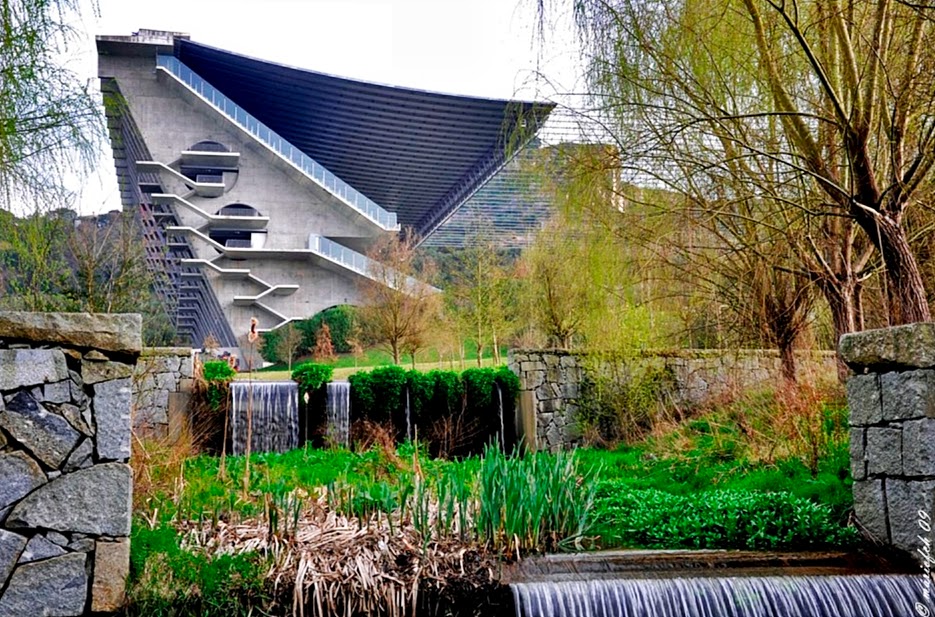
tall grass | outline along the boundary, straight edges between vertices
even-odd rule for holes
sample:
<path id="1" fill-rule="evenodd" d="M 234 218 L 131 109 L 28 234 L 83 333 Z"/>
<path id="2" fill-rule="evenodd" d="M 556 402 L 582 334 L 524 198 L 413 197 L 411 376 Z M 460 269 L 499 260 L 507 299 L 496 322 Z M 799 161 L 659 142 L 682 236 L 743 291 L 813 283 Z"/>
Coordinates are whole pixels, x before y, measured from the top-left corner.
<path id="1" fill-rule="evenodd" d="M 572 453 L 527 453 L 523 456 L 507 457 L 496 447 L 487 447 L 481 462 L 479 502 L 476 525 L 480 539 L 500 551 L 556 550 L 579 544 L 590 528 L 589 516 L 594 502 L 596 486 L 594 470 L 581 472 Z"/>
<path id="2" fill-rule="evenodd" d="M 521 456 L 508 456 L 495 446 L 488 446 L 476 466 L 470 461 L 448 464 L 427 475 L 422 472 L 416 448 L 412 470 L 399 470 L 392 484 L 383 480 L 364 483 L 338 479 L 329 485 L 329 506 L 337 511 L 358 517 L 361 526 L 388 520 L 391 527 L 398 525 L 411 525 L 425 543 L 442 540 L 479 543 L 495 551 L 513 556 L 529 552 L 558 550 L 578 546 L 591 527 L 589 515 L 594 503 L 596 485 L 594 472 L 581 472 L 573 453 L 527 453 Z"/>

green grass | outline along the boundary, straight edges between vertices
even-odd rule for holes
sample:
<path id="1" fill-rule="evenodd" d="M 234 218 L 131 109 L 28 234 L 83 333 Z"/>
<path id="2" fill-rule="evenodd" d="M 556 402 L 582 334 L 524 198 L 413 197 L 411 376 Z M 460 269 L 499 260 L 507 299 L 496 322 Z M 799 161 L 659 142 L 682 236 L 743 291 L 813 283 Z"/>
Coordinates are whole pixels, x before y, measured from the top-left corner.
<path id="1" fill-rule="evenodd" d="M 425 547 L 433 540 L 483 545 L 500 554 L 596 548 L 807 550 L 850 548 L 858 542 L 857 531 L 845 523 L 851 503 L 847 447 L 832 446 L 821 459 L 817 476 L 798 459 L 790 458 L 771 463 L 724 459 L 720 449 L 707 448 L 703 439 L 695 449 L 663 458 L 652 453 L 656 445 L 652 441 L 612 451 L 589 449 L 557 455 L 546 453 L 509 458 L 492 449 L 483 456 L 454 461 L 432 459 L 409 443 L 394 452 L 304 449 L 251 456 L 251 488 L 246 495 L 241 491 L 244 457 L 228 457 L 226 479 L 220 479 L 218 458 L 201 456 L 186 460 L 180 482 L 157 478 L 156 486 L 184 487 L 179 495 L 156 492 L 148 495 L 135 518 L 131 548 L 131 602 L 127 615 L 246 615 L 269 600 L 269 586 L 263 577 L 270 564 L 262 554 L 212 555 L 182 550 L 174 523 L 192 520 L 210 524 L 266 515 L 271 531 L 275 526 L 270 514 L 275 508 L 280 532 L 289 535 L 290 512 L 305 499 L 316 498 L 326 486 L 329 506 L 345 514 L 394 521 L 407 517 Z M 429 515 L 431 501 L 438 503 L 437 516 Z"/>
<path id="2" fill-rule="evenodd" d="M 133 528 L 131 539 L 131 570 L 128 603 L 123 614 L 128 616 L 153 617 L 184 615 L 197 615 L 205 617 L 244 617 L 255 614 L 252 607 L 266 604 L 269 599 L 264 578 L 266 560 L 258 554 L 224 555 L 211 556 L 181 549 L 176 529 L 164 524 L 152 528 L 137 521 Z"/>
<path id="3" fill-rule="evenodd" d="M 664 533 L 658 540 L 650 528 L 661 515 L 675 519 L 692 510 L 715 512 L 736 495 L 769 495 L 792 508 L 820 507 L 821 512 L 810 512 L 806 525 L 812 532 L 791 531 L 773 541 L 757 541 L 752 545 L 793 548 L 819 545 L 817 538 L 824 537 L 828 547 L 847 539 L 826 531 L 844 528 L 851 502 L 847 447 L 837 446 L 821 462 L 819 474 L 815 477 L 799 459 L 785 459 L 772 464 L 714 460 L 706 451 L 671 459 L 656 457 L 645 445 L 610 451 L 583 448 L 574 454 L 574 473 L 570 462 L 540 453 L 537 466 L 564 470 L 547 476 L 554 479 L 533 481 L 536 471 L 518 471 L 515 480 L 510 477 L 503 459 L 500 473 L 487 472 L 487 477 L 498 479 L 502 504 L 511 498 L 519 509 L 529 499 L 555 503 L 560 485 L 573 490 L 581 503 L 590 505 L 589 492 L 596 490 L 592 518 L 602 523 L 594 529 L 581 529 L 569 536 L 591 535 L 602 548 L 647 546 L 676 548 L 694 543 L 682 536 L 666 545 Z M 266 494 L 277 500 L 299 488 L 310 496 L 325 487 L 342 497 L 341 508 L 354 515 L 397 509 L 413 489 L 413 446 L 404 444 L 396 455 L 376 450 L 363 451 L 301 449 L 282 454 L 258 454 L 251 457 L 251 487 L 247 497 L 240 491 L 244 457 L 227 458 L 227 480 L 219 480 L 219 459 L 202 455 L 185 462 L 184 490 L 179 497 L 159 493 L 149 496 L 144 508 L 162 520 L 214 520 L 258 516 L 263 512 Z M 484 466 L 500 459 L 471 457 L 460 461 L 430 459 L 421 451 L 417 463 L 431 491 L 448 482 L 445 495 L 456 491 L 454 477 L 462 484 L 476 482 L 484 475 Z M 635 500 L 661 494 L 668 497 L 648 500 L 658 512 L 633 519 L 618 516 Z M 741 541 L 730 535 L 704 541 L 708 548 L 733 548 Z M 731 509 L 743 518 L 753 516 L 757 508 L 752 505 Z M 542 493 L 548 481 L 556 484 L 553 494 Z M 531 512 L 545 505 L 528 506 Z M 633 529 L 640 519 L 644 528 Z"/>
<path id="4" fill-rule="evenodd" d="M 357 370 L 393 364 L 391 353 L 379 348 L 371 348 L 366 350 L 362 356 L 356 357 L 351 354 L 338 354 L 335 360 L 327 363 L 336 369 L 336 373 L 342 369 L 352 369 L 351 373 Z M 430 368 L 445 368 L 457 370 L 461 368 L 461 357 L 457 354 L 444 354 L 434 347 L 416 354 L 416 365 L 430 365 Z M 477 347 L 468 339 L 464 344 L 465 354 L 463 369 L 477 366 Z M 285 363 L 277 363 L 270 366 L 257 370 L 258 373 L 271 372 L 280 372 L 288 370 Z M 482 354 L 482 362 L 486 367 L 493 363 L 493 350 L 488 346 Z M 407 368 L 412 366 L 412 355 L 404 354 L 401 358 L 401 365 Z M 293 362 L 293 366 L 308 361 L 314 361 L 311 356 L 304 356 Z M 504 362 L 507 356 L 508 347 L 501 347 L 501 356 Z"/>

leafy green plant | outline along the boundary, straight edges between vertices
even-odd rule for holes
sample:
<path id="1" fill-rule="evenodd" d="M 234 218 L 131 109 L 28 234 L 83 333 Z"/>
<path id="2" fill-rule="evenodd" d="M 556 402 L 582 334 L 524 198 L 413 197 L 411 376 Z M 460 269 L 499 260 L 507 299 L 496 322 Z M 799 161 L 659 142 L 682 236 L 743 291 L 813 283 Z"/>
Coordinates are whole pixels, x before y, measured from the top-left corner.
<path id="1" fill-rule="evenodd" d="M 325 384 L 331 380 L 333 373 L 333 369 L 331 366 L 309 362 L 301 364 L 294 369 L 292 373 L 292 380 L 297 382 L 302 393 L 308 393 L 315 392 Z"/>
<path id="2" fill-rule="evenodd" d="M 202 366 L 202 376 L 206 384 L 206 395 L 207 401 L 212 410 L 216 411 L 220 410 L 227 398 L 229 384 L 236 375 L 236 371 L 231 367 L 229 363 L 223 360 L 210 360 L 204 362 Z"/>
<path id="3" fill-rule="evenodd" d="M 600 484 L 595 503 L 594 518 L 598 523 L 595 528 L 605 548 L 622 547 L 713 549 L 795 550 L 845 547 L 856 543 L 858 536 L 854 527 L 843 527 L 836 521 L 830 508 L 786 493 L 727 490 L 715 490 L 685 495 L 676 495 L 653 489 L 631 490 L 617 482 L 605 481 Z"/>

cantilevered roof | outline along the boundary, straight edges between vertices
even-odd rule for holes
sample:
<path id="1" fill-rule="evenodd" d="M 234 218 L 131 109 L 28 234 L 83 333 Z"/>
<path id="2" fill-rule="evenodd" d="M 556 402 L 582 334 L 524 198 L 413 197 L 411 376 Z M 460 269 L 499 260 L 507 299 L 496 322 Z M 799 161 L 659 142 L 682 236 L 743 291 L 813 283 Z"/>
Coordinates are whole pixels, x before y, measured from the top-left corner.
<path id="1" fill-rule="evenodd" d="M 430 234 L 504 164 L 508 157 L 533 136 L 553 108 L 553 104 L 489 99 L 443 94 L 357 81 L 259 60 L 178 38 L 173 49 L 176 57 L 200 76 L 292 144 L 385 209 L 396 213 L 401 224 L 412 226 L 422 236 Z"/>

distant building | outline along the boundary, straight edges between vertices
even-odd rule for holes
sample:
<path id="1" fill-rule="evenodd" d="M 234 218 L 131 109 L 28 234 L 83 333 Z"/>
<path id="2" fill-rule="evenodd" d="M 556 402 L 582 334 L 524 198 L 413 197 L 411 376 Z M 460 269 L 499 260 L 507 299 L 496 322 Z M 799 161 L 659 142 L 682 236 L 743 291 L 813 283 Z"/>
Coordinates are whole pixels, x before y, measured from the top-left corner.
<path id="1" fill-rule="evenodd" d="M 235 347 L 237 337 L 246 333 L 252 316 L 258 317 L 263 332 L 335 305 L 358 302 L 357 278 L 369 276 L 368 259 L 363 255 L 377 238 L 405 227 L 428 239 L 508 163 L 511 143 L 521 147 L 532 139 L 553 107 L 547 104 L 456 96 L 361 82 L 270 63 L 192 42 L 183 34 L 142 29 L 130 36 L 98 36 L 99 69 L 123 205 L 137 212 L 143 226 L 149 264 L 160 275 L 158 290 L 180 331 L 196 346 L 211 334 L 225 347 Z"/>

